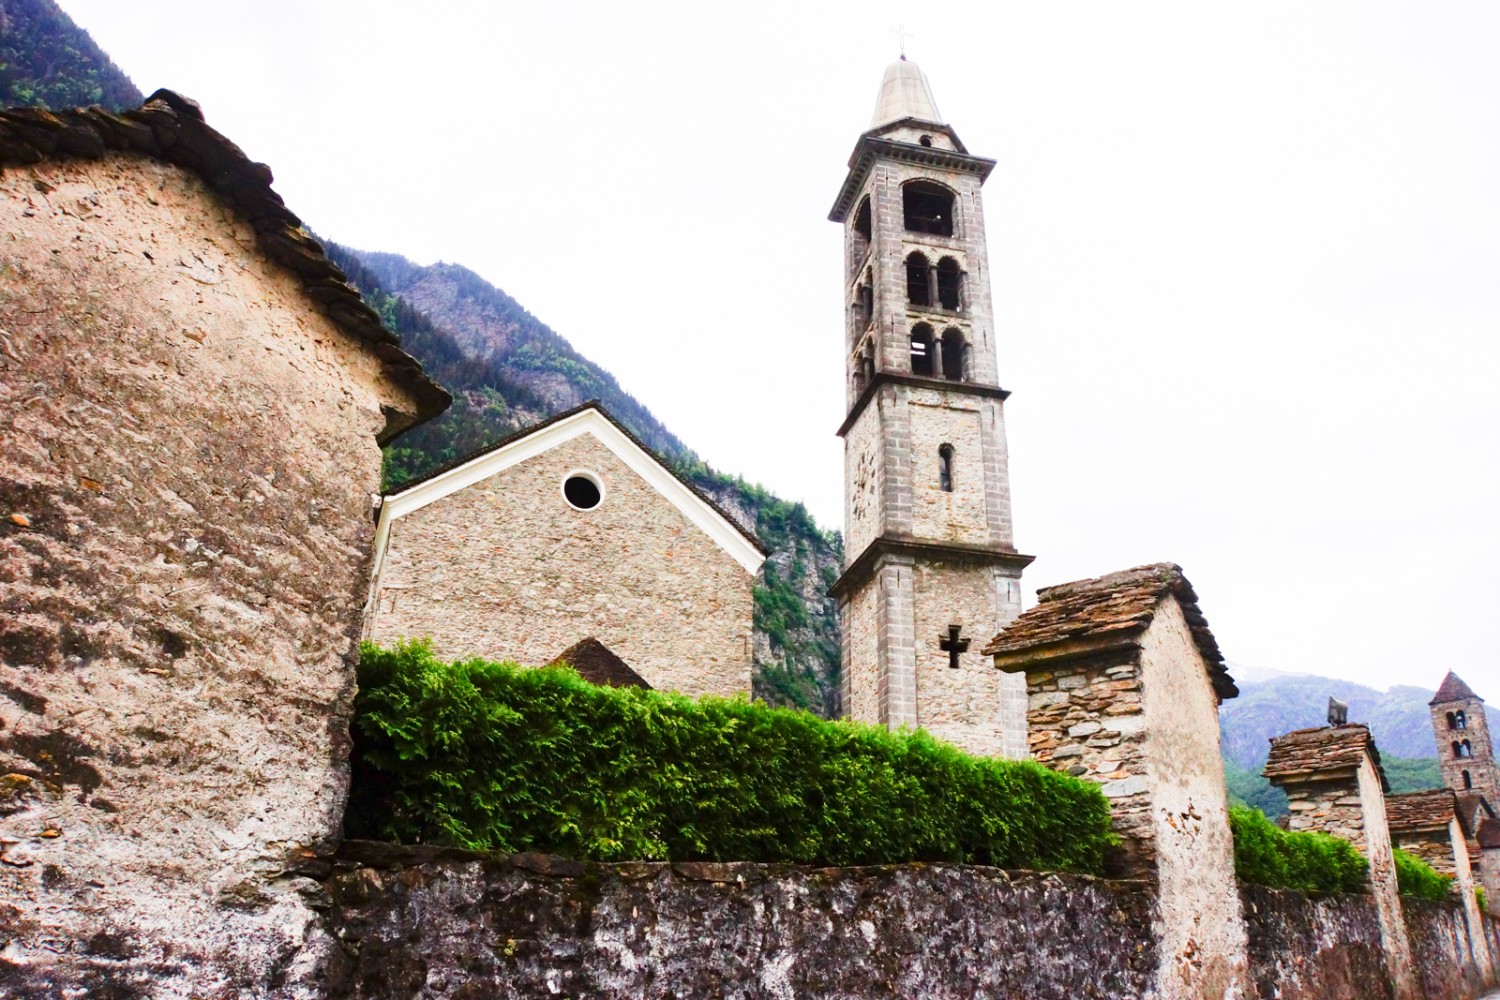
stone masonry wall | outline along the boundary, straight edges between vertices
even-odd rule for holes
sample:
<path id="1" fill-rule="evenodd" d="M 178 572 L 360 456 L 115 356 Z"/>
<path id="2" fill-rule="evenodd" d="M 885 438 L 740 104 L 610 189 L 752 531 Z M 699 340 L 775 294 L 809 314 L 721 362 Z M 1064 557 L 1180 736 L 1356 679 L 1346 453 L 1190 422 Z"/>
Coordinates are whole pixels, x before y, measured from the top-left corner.
<path id="1" fill-rule="evenodd" d="M 1360 846 L 1364 844 L 1365 821 L 1356 782 L 1353 775 L 1333 780 L 1299 781 L 1283 785 L 1289 801 L 1289 828 L 1294 831 L 1325 832 Z"/>
<path id="2" fill-rule="evenodd" d="M 393 521 L 368 636 L 376 641 L 429 637 L 444 657 L 481 656 L 533 665 L 545 663 L 581 639 L 592 636 L 614 651 L 652 686 L 693 695 L 731 695 L 750 692 L 753 576 L 592 435 L 583 434 Z M 568 473 L 580 469 L 592 471 L 604 483 L 604 500 L 592 510 L 573 509 L 560 491 Z"/>
<path id="3" fill-rule="evenodd" d="M 1471 946 L 1463 908 L 1455 902 L 1441 904 L 1404 895 L 1401 900 L 1407 939 L 1410 943 L 1412 963 L 1419 981 L 1419 995 L 1428 1000 L 1465 1000 L 1483 994 L 1488 983 L 1488 956 L 1484 956 L 1484 971 Z"/>
<path id="4" fill-rule="evenodd" d="M 1437 831 L 1418 831 L 1397 833 L 1393 832 L 1394 846 L 1421 859 L 1441 874 L 1456 876 L 1456 869 L 1453 848 L 1446 833 Z"/>
<path id="5" fill-rule="evenodd" d="M 1141 697 L 1139 670 L 1133 654 L 1120 654 L 1113 657 L 1070 661 L 1026 674 L 1029 693 L 1028 722 L 1029 746 L 1032 757 L 1038 762 L 1070 774 L 1099 782 L 1111 806 L 1114 831 L 1122 836 L 1121 850 L 1110 862 L 1116 872 L 1143 876 L 1153 868 L 1146 846 L 1152 837 L 1152 812 L 1143 746 L 1146 723 Z"/>
<path id="6" fill-rule="evenodd" d="M 385 386 L 378 363 L 331 324 L 289 275 L 260 257 L 254 233 L 193 175 L 155 161 L 115 156 L 6 170 L 0 177 L 0 659 L 0 928 L 0 996 L 227 996 L 233 991 L 307 993 L 329 941 L 307 896 L 319 888 L 295 872 L 338 835 L 347 784 L 347 722 L 354 681 L 352 659 L 373 531 L 369 494 L 378 488 L 383 404 L 415 409 Z"/>
<path id="7" fill-rule="evenodd" d="M 1394 994 L 1384 963 L 1379 916 L 1371 897 L 1354 895 L 1311 896 L 1293 891 L 1243 885 L 1241 897 L 1248 933 L 1250 962 L 1255 996 L 1288 1000 L 1392 1000 Z"/>
<path id="8" fill-rule="evenodd" d="M 619 1000 L 921 997 L 925 1000 L 971 1000 L 976 997 L 1025 997 L 1029 1000 L 1128 1000 L 1145 996 L 1156 960 L 1151 935 L 1151 894 L 1145 884 L 924 864 L 829 870 L 745 864 L 581 864 L 534 856 L 483 858 L 451 852 L 447 860 L 426 860 L 415 850 L 389 859 L 358 843 L 330 882 L 333 923 L 348 960 L 331 982 L 331 996 L 376 1000 L 458 998 L 579 998 Z"/>

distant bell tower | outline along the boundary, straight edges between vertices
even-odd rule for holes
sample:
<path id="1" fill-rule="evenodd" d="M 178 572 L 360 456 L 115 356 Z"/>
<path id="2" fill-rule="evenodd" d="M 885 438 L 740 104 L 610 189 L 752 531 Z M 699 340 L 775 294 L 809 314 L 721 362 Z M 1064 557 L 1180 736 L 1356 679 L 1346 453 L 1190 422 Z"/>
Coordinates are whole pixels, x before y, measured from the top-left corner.
<path id="1" fill-rule="evenodd" d="M 999 673 L 979 652 L 985 643 L 1020 612 L 1020 574 L 1033 557 L 1018 554 L 1013 543 L 1003 402 L 1009 394 L 999 386 L 981 190 L 996 161 L 971 155 L 939 114 L 924 73 L 903 57 L 885 70 L 871 127 L 858 140 L 830 219 L 845 226 L 846 418 L 838 432 L 845 442 L 846 500 L 845 571 L 832 589 L 841 613 L 844 714 L 891 727 L 918 726 L 975 754 L 1027 756 L 1025 676 Z"/>
<path id="2" fill-rule="evenodd" d="M 1497 769 L 1483 701 L 1462 679 L 1450 670 L 1429 705 L 1444 784 L 1458 793 L 1479 792 L 1495 809 L 1500 809 L 1500 774 Z"/>

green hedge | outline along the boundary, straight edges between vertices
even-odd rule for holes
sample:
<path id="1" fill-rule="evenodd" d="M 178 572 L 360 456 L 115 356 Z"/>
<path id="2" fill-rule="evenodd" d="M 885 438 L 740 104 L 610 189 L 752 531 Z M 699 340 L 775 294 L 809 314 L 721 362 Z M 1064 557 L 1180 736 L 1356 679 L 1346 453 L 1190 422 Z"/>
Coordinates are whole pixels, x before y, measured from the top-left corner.
<path id="1" fill-rule="evenodd" d="M 1396 847 L 1394 854 L 1399 891 L 1403 895 L 1414 896 L 1436 902 L 1441 902 L 1451 899 L 1451 890 L 1454 878 L 1439 873 L 1418 857 Z"/>
<path id="2" fill-rule="evenodd" d="M 1241 807 L 1230 807 L 1230 822 L 1233 835 L 1236 873 L 1242 881 L 1278 888 L 1332 892 L 1367 892 L 1368 862 L 1349 842 L 1325 834 L 1305 832 L 1293 833 L 1275 827 L 1260 810 Z"/>
<path id="3" fill-rule="evenodd" d="M 479 660 L 439 663 L 424 642 L 388 648 L 363 645 L 356 702 L 354 771 L 347 827 L 350 836 L 610 860 L 632 859 L 784 861 L 830 865 L 941 861 L 1098 873 L 1111 836 L 1107 803 L 1096 786 L 1029 763 L 972 758 L 922 733 L 901 734 L 737 699 L 691 699 L 647 690 L 595 687 L 567 668 L 529 669 Z"/>

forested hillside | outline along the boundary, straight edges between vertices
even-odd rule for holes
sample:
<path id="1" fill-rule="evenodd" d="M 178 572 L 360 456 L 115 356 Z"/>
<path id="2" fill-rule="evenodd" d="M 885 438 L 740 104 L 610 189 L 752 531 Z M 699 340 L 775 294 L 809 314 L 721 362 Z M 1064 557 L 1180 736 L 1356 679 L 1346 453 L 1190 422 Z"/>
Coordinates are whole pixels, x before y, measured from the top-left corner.
<path id="1" fill-rule="evenodd" d="M 7 106 L 32 105 L 54 108 L 100 105 L 115 109 L 141 104 L 142 94 L 98 46 L 51 0 L 0 0 L 0 102 Z"/>

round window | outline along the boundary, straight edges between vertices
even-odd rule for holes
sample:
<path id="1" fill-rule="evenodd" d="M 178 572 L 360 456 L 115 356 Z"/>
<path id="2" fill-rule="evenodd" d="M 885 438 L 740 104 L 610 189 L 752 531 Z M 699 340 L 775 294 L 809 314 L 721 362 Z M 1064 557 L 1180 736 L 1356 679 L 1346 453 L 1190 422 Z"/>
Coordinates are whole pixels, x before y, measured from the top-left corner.
<path id="1" fill-rule="evenodd" d="M 596 477 L 587 472 L 575 472 L 568 475 L 563 482 L 562 490 L 565 500 L 576 509 L 591 510 L 601 503 L 603 496 L 602 485 Z"/>

